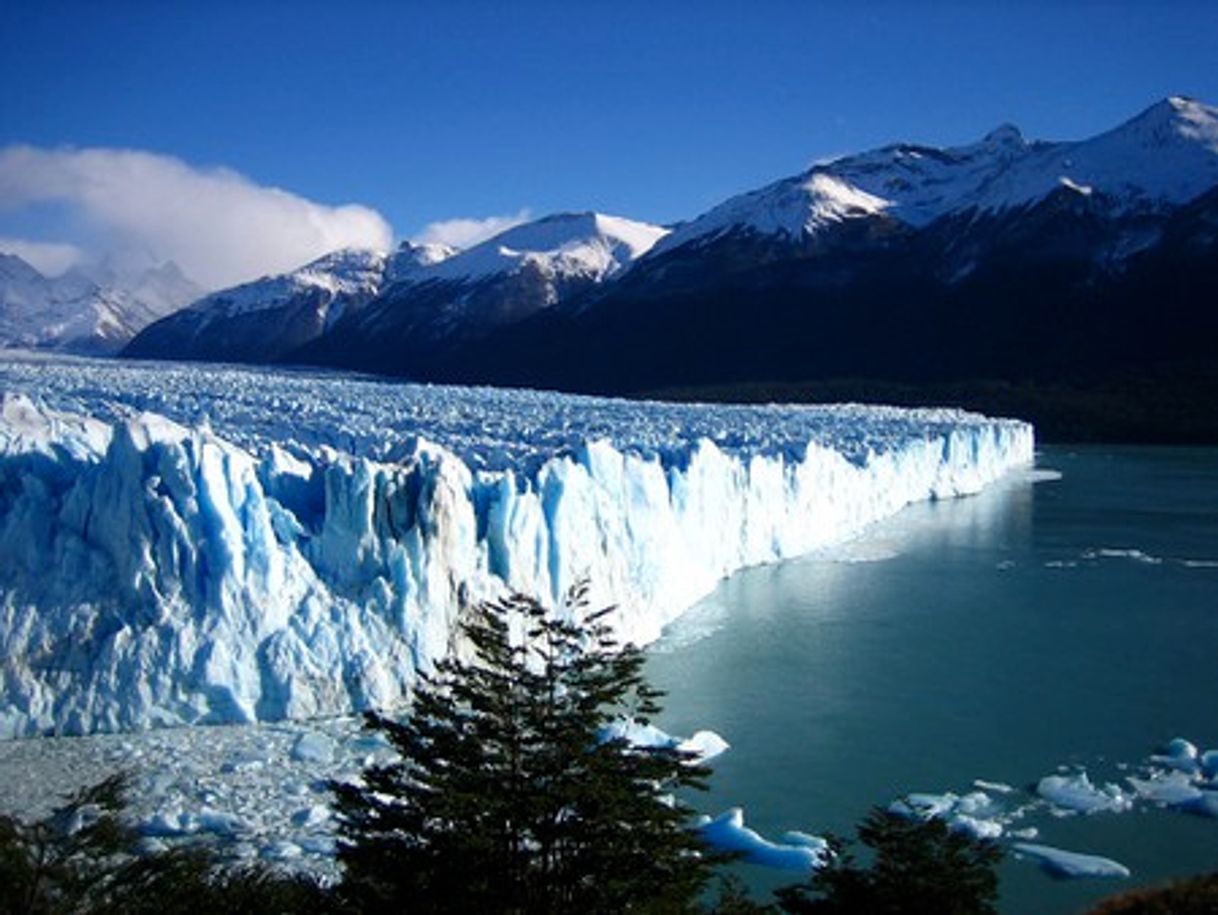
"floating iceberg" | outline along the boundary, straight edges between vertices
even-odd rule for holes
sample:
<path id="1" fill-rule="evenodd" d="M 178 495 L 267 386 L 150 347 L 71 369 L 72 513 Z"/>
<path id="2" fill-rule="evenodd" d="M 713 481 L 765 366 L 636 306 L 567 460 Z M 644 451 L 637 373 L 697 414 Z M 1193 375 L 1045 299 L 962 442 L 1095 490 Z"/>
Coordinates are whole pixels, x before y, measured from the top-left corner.
<path id="1" fill-rule="evenodd" d="M 587 578 L 594 606 L 615 605 L 618 637 L 643 644 L 736 569 L 795 556 L 841 541 L 915 501 L 974 493 L 1012 467 L 1031 464 L 1034 434 L 1027 424 L 954 411 L 859 407 L 753 407 L 656 404 L 518 391 L 430 387 L 290 372 L 9 357 L 0 364 L 0 737 L 129 730 L 153 726 L 307 718 L 393 704 L 408 696 L 417 674 L 452 649 L 456 618 L 471 603 L 512 590 L 533 594 L 557 608 L 571 584 Z"/>
<path id="2" fill-rule="evenodd" d="M 739 854 L 745 862 L 778 869 L 809 872 L 823 867 L 831 853 L 829 843 L 823 838 L 796 831 L 784 833 L 782 843 L 766 839 L 754 830 L 744 825 L 743 809 L 735 806 L 714 819 L 704 817 L 698 831 L 702 839 L 713 848 L 725 852 Z"/>
<path id="3" fill-rule="evenodd" d="M 1188 808 L 1194 805 L 1202 806 L 1207 793 L 1195 785 L 1193 779 L 1185 772 L 1172 772 L 1153 775 L 1144 779 L 1133 777 L 1127 779 L 1137 796 L 1153 803 L 1164 806 Z"/>
<path id="4" fill-rule="evenodd" d="M 1202 766 L 1201 755 L 1197 747 L 1190 740 L 1178 737 L 1171 740 L 1161 753 L 1154 754 L 1149 758 L 1152 763 L 1166 766 L 1187 773 L 1194 773 L 1200 770 Z"/>
<path id="5" fill-rule="evenodd" d="M 1114 784 L 1107 784 L 1101 787 L 1094 785 L 1085 771 L 1076 774 L 1067 776 L 1057 775 L 1043 777 L 1037 785 L 1037 794 L 1062 812 L 1090 814 L 1101 812 L 1121 813 L 1130 810 L 1133 805 L 1133 798 Z"/>
<path id="6" fill-rule="evenodd" d="M 652 724 L 645 724 L 634 719 L 618 718 L 602 731 L 602 740 L 622 739 L 632 746 L 643 748 L 666 748 L 689 754 L 689 763 L 701 765 L 729 750 L 731 745 L 716 732 L 708 730 L 697 731 L 689 738 L 676 737 Z"/>
<path id="7" fill-rule="evenodd" d="M 1096 877 L 1110 878 L 1115 877 L 1123 878 L 1130 876 L 1130 871 L 1126 866 L 1108 858 L 1068 851 L 1049 846 L 1025 843 L 1015 843 L 1013 848 L 1019 854 L 1037 861 L 1048 871 L 1056 876 L 1071 878 Z"/>
<path id="8" fill-rule="evenodd" d="M 1218 786 L 1215 782 L 1215 775 L 1218 770 L 1218 751 L 1212 750 L 1201 751 L 1189 740 L 1177 737 L 1170 742 L 1164 750 L 1149 757 L 1149 767 L 1142 778 L 1132 776 L 1126 779 L 1138 797 L 1156 805 L 1212 818 L 1218 817 Z"/>
<path id="9" fill-rule="evenodd" d="M 1022 809 L 1008 810 L 983 791 L 975 791 L 961 796 L 948 792 L 942 794 L 924 793 L 911 793 L 889 805 L 889 812 L 906 818 L 923 820 L 942 819 L 952 831 L 964 833 L 978 840 L 996 840 L 1002 838 L 1007 826 L 1023 814 Z"/>

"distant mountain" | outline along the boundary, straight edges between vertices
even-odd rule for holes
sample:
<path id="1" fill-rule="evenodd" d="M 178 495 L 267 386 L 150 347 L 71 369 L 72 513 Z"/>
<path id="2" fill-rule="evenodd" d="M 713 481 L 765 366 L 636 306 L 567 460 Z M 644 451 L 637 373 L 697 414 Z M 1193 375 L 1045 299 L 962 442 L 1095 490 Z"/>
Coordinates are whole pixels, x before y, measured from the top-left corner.
<path id="1" fill-rule="evenodd" d="M 369 251 L 342 251 L 322 258 L 288 274 L 269 277 L 212 294 L 150 326 L 126 348 L 123 355 L 149 358 L 265 362 L 286 358 L 335 364 L 356 363 L 359 368 L 396 372 L 404 359 L 420 373 L 441 360 L 445 347 L 450 348 L 565 301 L 611 279 L 653 246 L 668 230 L 598 213 L 556 215 L 514 227 L 464 252 L 442 245 L 405 243 L 391 256 Z"/>
<path id="2" fill-rule="evenodd" d="M 306 334 L 272 320 L 238 326 L 250 312 L 284 313 L 283 277 L 252 285 L 248 303 L 237 308 L 221 304 L 236 293 L 220 293 L 192 307 L 194 339 L 210 338 L 210 345 L 177 350 L 155 334 L 184 315 L 150 329 L 127 352 L 140 355 L 294 361 L 369 370 L 424 380 L 521 385 L 600 393 L 664 392 L 673 396 L 746 397 L 782 386 L 784 396 L 951 401 L 1030 415 L 1065 435 L 1218 439 L 1218 263 L 1218 110 L 1196 101 L 1170 97 L 1107 133 L 1072 143 L 1028 140 L 1005 124 L 974 144 L 945 148 L 904 143 L 828 162 L 730 199 L 672 230 L 592 213 L 556 215 L 514 228 L 465 252 L 402 249 L 397 267 L 361 289 L 359 303 L 316 314 Z M 1089 427 L 1073 422 L 1090 410 Z"/>
<path id="3" fill-rule="evenodd" d="M 334 325 L 333 330 L 292 354 L 292 359 L 421 377 L 444 371 L 449 358 L 460 349 L 538 314 L 560 311 L 586 293 L 615 279 L 669 231 L 661 227 L 595 213 L 559 214 L 511 228 L 489 240 L 395 280 L 366 309 Z"/>
<path id="4" fill-rule="evenodd" d="M 123 351 L 124 356 L 211 361 L 269 362 L 325 333 L 342 315 L 359 310 L 378 294 L 389 275 L 406 274 L 451 252 L 444 250 L 406 247 L 392 256 L 368 250 L 343 250 L 324 256 L 288 274 L 267 277 L 213 293 L 145 328 Z"/>
<path id="5" fill-rule="evenodd" d="M 46 277 L 17 255 L 0 253 L 0 347 L 46 348 L 86 354 L 109 354 L 117 352 L 143 327 L 202 294 L 202 289 L 185 277 L 172 261 L 141 271 L 118 271 L 107 265 L 78 266 L 55 278 Z"/>

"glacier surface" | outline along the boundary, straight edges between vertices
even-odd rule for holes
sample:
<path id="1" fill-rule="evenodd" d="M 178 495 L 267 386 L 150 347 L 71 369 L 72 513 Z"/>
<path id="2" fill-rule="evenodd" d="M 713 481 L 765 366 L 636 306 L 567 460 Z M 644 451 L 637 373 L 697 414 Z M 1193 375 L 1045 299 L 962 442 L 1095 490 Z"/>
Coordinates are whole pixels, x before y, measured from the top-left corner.
<path id="1" fill-rule="evenodd" d="M 1024 423 L 953 411 L 844 406 L 750 407 L 657 404 L 517 391 L 403 385 L 341 375 L 5 355 L 0 365 L 0 737 L 135 730 L 155 726 L 308 718 L 394 704 L 407 697 L 418 672 L 452 649 L 457 615 L 473 602 L 514 590 L 536 595 L 557 609 L 571 584 L 588 578 L 593 606 L 613 604 L 619 637 L 644 644 L 725 576 L 748 565 L 775 561 L 843 540 L 914 501 L 973 493 L 1012 467 L 1032 461 L 1033 431 Z"/>

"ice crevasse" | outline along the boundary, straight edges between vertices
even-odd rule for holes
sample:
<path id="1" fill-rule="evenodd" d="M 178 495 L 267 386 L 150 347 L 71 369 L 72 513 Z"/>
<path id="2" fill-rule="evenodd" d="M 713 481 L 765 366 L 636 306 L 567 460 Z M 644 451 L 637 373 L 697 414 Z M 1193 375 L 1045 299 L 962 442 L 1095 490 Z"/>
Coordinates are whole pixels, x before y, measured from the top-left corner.
<path id="1" fill-rule="evenodd" d="M 1032 461 L 1033 429 L 1024 423 L 955 412 L 844 408 L 838 426 L 850 447 L 829 433 L 775 446 L 732 447 L 695 435 L 657 450 L 616 443 L 613 436 L 573 437 L 565 447 L 492 466 L 472 459 L 469 445 L 451 446 L 418 435 L 403 439 L 392 455 L 373 457 L 323 441 L 241 440 L 223 428 L 129 407 L 109 411 L 64 408 L 78 402 L 11 390 L 3 396 L 0 426 L 0 737 L 139 729 L 144 727 L 313 717 L 403 701 L 420 671 L 451 650 L 458 614 L 475 601 L 517 591 L 538 596 L 561 612 L 561 598 L 576 580 L 589 580 L 591 606 L 617 605 L 613 619 L 621 638 L 643 644 L 735 570 L 800 554 L 844 539 L 914 501 L 973 493 L 1009 469 Z"/>

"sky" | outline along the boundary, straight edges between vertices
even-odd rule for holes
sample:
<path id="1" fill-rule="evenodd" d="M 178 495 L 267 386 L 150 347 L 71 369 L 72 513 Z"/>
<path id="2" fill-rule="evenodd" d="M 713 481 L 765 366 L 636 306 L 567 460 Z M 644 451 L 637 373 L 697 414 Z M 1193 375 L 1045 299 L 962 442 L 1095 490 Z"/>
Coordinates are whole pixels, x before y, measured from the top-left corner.
<path id="1" fill-rule="evenodd" d="M 194 279 L 213 287 L 286 269 L 343 244 L 385 247 L 407 238 L 468 244 L 516 221 L 560 211 L 593 210 L 659 223 L 689 219 L 731 195 L 797 172 L 817 160 L 904 140 L 946 145 L 972 142 L 1003 122 L 1015 123 L 1030 138 L 1076 139 L 1107 130 L 1172 93 L 1218 104 L 1218 2 L 1008 2 L 985 0 L 966 2 L 661 2 L 462 2 L 268 2 L 261 0 L 190 2 L 7 0 L 0 37 L 0 250 L 21 254 L 48 272 L 89 257 L 175 259 Z"/>

